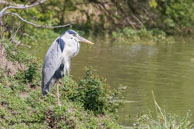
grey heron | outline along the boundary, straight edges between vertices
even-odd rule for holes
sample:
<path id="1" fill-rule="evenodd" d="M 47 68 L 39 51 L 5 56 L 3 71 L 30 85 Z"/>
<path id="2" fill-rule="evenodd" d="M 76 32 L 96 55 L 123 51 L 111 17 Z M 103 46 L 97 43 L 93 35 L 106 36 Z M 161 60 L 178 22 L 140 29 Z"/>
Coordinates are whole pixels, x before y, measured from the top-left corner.
<path id="1" fill-rule="evenodd" d="M 48 50 L 45 57 L 42 69 L 42 92 L 43 96 L 47 95 L 53 85 L 56 83 L 57 87 L 57 95 L 58 103 L 59 107 L 61 105 L 60 100 L 59 90 L 58 83 L 57 85 L 59 79 L 63 77 L 64 77 L 67 73 L 69 77 L 71 59 L 78 54 L 79 50 L 80 50 L 80 46 L 79 42 L 84 42 L 89 44 L 93 44 L 92 42 L 80 36 L 79 35 L 76 31 L 72 30 L 68 30 L 66 31 L 58 37 L 56 39 L 52 44 Z"/>

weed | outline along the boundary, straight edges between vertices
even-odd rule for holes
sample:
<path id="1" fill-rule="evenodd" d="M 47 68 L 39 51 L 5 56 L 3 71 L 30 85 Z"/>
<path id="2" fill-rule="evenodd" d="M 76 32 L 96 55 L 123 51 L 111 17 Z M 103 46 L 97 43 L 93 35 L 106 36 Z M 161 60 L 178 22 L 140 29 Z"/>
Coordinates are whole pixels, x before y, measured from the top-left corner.
<path id="1" fill-rule="evenodd" d="M 86 110 L 90 110 L 94 112 L 94 114 L 103 114 L 106 112 L 114 112 L 118 109 L 119 105 L 119 103 L 115 101 L 118 97 L 118 93 L 110 91 L 109 86 L 104 80 L 105 80 L 104 78 L 100 78 L 97 74 L 95 70 L 89 69 L 87 69 L 86 73 L 82 80 L 79 81 L 77 86 L 73 87 L 75 88 L 73 92 L 75 93 L 73 95 L 72 92 L 67 93 L 69 97 L 70 100 L 75 101 L 81 103 Z"/>
<path id="2" fill-rule="evenodd" d="M 151 42 L 155 43 L 159 41 L 164 40 L 166 39 L 166 35 L 165 32 L 162 31 L 158 29 L 147 30 L 146 28 L 142 28 L 139 30 L 135 30 L 131 28 L 127 27 L 123 29 L 117 29 L 117 30 L 112 32 L 112 37 L 116 39 L 115 41 L 117 42 L 126 43 L 142 42 L 144 43 Z"/>
<path id="3" fill-rule="evenodd" d="M 190 119 L 191 115 L 188 111 L 187 116 L 181 119 L 179 116 L 170 114 L 165 112 L 158 104 L 154 96 L 153 92 L 152 91 L 153 97 L 153 98 L 156 110 L 156 119 L 151 112 L 149 113 L 144 113 L 137 116 L 133 125 L 135 129 L 142 129 L 146 128 L 153 129 L 192 129 L 194 127 L 191 122 Z"/>

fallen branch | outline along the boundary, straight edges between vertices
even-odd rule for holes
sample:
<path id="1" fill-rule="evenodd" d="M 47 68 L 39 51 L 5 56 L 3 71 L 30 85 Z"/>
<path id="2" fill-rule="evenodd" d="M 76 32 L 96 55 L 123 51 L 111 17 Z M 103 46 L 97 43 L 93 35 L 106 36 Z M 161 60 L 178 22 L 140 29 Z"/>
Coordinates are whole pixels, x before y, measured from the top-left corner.
<path id="1" fill-rule="evenodd" d="M 32 46 L 21 43 L 21 41 L 15 41 L 13 38 L 12 42 L 15 43 L 15 47 L 20 46 L 21 46 L 28 48 L 32 48 L 30 47 Z"/>
<path id="2" fill-rule="evenodd" d="M 5 12 L 7 13 L 4 13 L 4 15 L 10 15 L 8 14 L 16 16 L 21 20 L 24 22 L 34 26 L 38 28 L 50 28 L 48 29 L 56 28 L 60 28 L 70 26 L 71 24 L 62 25 L 54 26 L 41 25 L 30 22 L 26 20 L 16 13 L 9 12 Z"/>
<path id="3" fill-rule="evenodd" d="M 144 26 L 144 25 L 141 21 L 140 19 L 139 19 L 134 15 L 131 16 L 142 26 Z"/>
<path id="4" fill-rule="evenodd" d="M 22 25 L 23 24 L 20 24 L 17 29 L 14 33 L 10 38 L 9 41 L 12 42 L 12 40 L 13 40 L 20 29 Z"/>
<path id="5" fill-rule="evenodd" d="M 26 33 L 23 33 L 23 36 L 25 36 L 36 41 L 37 40 L 33 39 L 35 38 Z"/>
<path id="6" fill-rule="evenodd" d="M 27 48 L 31 48 L 31 46 L 29 45 L 24 44 L 20 43 L 19 45 Z"/>

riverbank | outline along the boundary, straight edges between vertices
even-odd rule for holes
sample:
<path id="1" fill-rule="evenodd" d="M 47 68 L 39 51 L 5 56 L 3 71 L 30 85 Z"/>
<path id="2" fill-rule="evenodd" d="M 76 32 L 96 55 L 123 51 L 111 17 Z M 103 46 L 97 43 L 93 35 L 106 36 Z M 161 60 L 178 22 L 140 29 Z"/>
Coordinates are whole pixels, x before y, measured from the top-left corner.
<path id="1" fill-rule="evenodd" d="M 42 96 L 41 89 L 41 76 L 40 78 L 41 70 L 41 63 L 37 61 L 34 57 L 28 56 L 19 50 L 15 51 L 16 50 L 12 48 L 8 48 L 5 54 L 1 55 L 1 59 L 4 58 L 4 60 L 1 60 L 0 87 L 0 127 L 3 128 L 71 128 L 116 128 L 114 129 L 122 128 L 122 126 L 116 123 L 116 117 L 114 114 L 118 106 L 118 102 L 114 102 L 114 98 L 116 98 L 116 94 L 113 93 L 104 87 L 108 86 L 95 72 L 91 70 L 87 70 L 85 76 L 77 83 L 70 78 L 63 79 L 60 83 L 60 90 L 62 106 L 61 107 L 57 106 L 57 102 L 56 91 L 55 86 L 52 90 L 51 93 L 45 97 Z M 93 91 L 92 93 L 88 91 Z M 7 66 L 1 65 L 3 64 Z"/>
<path id="2" fill-rule="evenodd" d="M 0 111 L 1 121 L 0 127 L 9 128 L 110 128 L 112 129 L 125 128 L 121 125 L 119 125 L 115 113 L 118 109 L 119 105 L 117 96 L 117 92 L 111 92 L 109 89 L 105 79 L 98 76 L 94 70 L 87 70 L 83 78 L 76 82 L 70 78 L 66 78 L 61 81 L 60 88 L 61 98 L 63 106 L 58 108 L 57 104 L 56 91 L 55 86 L 52 90 L 51 94 L 46 97 L 42 96 L 40 87 L 41 81 L 41 62 L 37 62 L 36 58 L 29 56 L 21 51 L 17 50 L 12 47 L 9 47 L 4 55 L 1 55 L 1 60 L 4 56 L 4 62 L 0 64 L 7 64 L 1 68 L 0 89 L 1 110 Z M 166 113 L 157 103 L 154 99 L 156 110 L 150 113 L 143 113 L 138 115 L 130 120 L 129 121 L 132 128 L 173 128 L 192 128 L 189 112 L 185 118 L 178 117 L 179 116 Z M 7 65 L 12 67 L 7 67 L 6 65 Z M 13 63 L 13 65 L 9 64 Z"/>
<path id="3" fill-rule="evenodd" d="M 125 27 L 124 29 L 116 29 L 113 31 L 103 31 L 99 33 L 99 32 L 90 31 L 80 30 L 78 28 L 74 27 L 68 27 L 65 29 L 60 29 L 55 31 L 46 29 L 35 29 L 27 34 L 31 35 L 29 36 L 24 36 L 20 43 L 24 45 L 24 47 L 31 47 L 31 45 L 35 45 L 38 44 L 43 46 L 44 45 L 38 43 L 44 41 L 44 43 L 48 44 L 52 43 L 54 39 L 64 32 L 65 30 L 72 29 L 79 33 L 79 35 L 86 37 L 90 40 L 94 40 L 93 42 L 97 41 L 102 40 L 105 42 L 111 42 L 114 44 L 141 44 L 150 45 L 166 43 L 175 43 L 176 37 L 185 37 L 185 36 L 189 37 L 190 36 L 191 38 L 193 33 L 185 35 L 184 34 L 170 35 L 167 34 L 163 31 L 157 28 L 154 28 L 149 30 L 145 28 L 144 28 L 137 30 L 134 29 L 129 27 Z"/>

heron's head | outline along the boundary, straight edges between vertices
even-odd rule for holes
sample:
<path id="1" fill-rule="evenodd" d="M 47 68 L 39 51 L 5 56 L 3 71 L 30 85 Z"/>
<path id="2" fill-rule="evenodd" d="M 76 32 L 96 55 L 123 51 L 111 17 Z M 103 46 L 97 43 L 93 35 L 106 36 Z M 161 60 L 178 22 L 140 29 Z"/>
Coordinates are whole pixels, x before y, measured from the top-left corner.
<path id="1" fill-rule="evenodd" d="M 76 31 L 72 30 L 68 30 L 65 32 L 65 36 L 66 35 L 70 38 L 79 42 L 82 42 L 90 44 L 95 44 L 90 41 L 80 36 L 79 35 Z"/>

